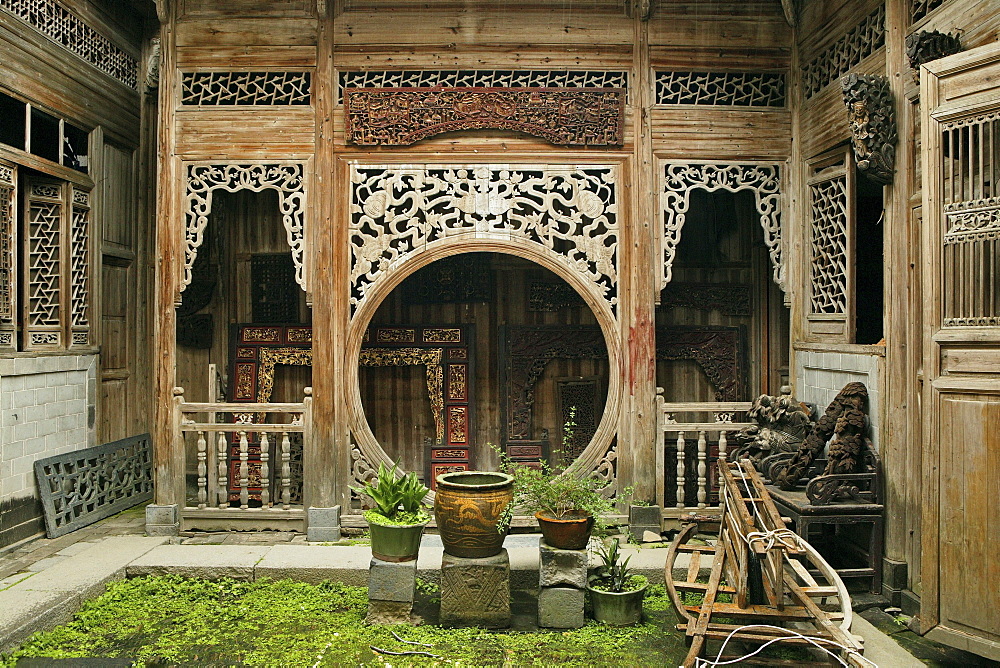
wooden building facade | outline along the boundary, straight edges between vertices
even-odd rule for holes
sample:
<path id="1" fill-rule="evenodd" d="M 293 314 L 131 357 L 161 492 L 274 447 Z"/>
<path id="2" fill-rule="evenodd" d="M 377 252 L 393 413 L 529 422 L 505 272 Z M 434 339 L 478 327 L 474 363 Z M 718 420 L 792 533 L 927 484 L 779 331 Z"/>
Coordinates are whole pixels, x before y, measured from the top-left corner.
<path id="1" fill-rule="evenodd" d="M 938 637 L 993 657 L 1000 655 L 1000 615 L 986 598 L 999 546 L 991 518 L 1000 449 L 1000 287 L 997 276 L 1000 11 L 980 0 L 704 0 L 558 0 L 458 2 L 447 0 L 162 0 L 122 4 L 80 0 L 0 0 L 1 112 L 27 118 L 26 134 L 0 136 L 0 192 L 7 207 L 0 295 L 0 382 L 25 392 L 20 365 L 61 364 L 93 390 L 88 443 L 148 430 L 155 435 L 156 498 L 147 515 L 149 532 L 292 527 L 319 537 L 359 509 L 351 491 L 381 462 L 397 461 L 430 481 L 441 470 L 495 467 L 497 449 L 524 462 L 546 457 L 575 474 L 605 477 L 612 494 L 632 484 L 638 499 L 676 501 L 666 519 L 711 500 L 709 462 L 719 445 L 694 444 L 691 491 L 657 450 L 657 387 L 667 402 L 727 402 L 733 409 L 785 385 L 822 410 L 845 383 L 861 380 L 869 389 L 872 439 L 883 461 L 886 508 L 884 592 Z M 126 81 L 74 51 L 39 16 L 69 16 L 123 54 Z M 3 501 L 28 498 L 24 444 L 15 401 L 4 399 Z M 35 115 L 71 144 L 85 136 L 89 161 L 84 173 L 65 154 L 33 152 Z M 66 236 L 55 270 L 34 239 Z M 88 242 L 71 241 L 83 220 L 90 221 Z"/>

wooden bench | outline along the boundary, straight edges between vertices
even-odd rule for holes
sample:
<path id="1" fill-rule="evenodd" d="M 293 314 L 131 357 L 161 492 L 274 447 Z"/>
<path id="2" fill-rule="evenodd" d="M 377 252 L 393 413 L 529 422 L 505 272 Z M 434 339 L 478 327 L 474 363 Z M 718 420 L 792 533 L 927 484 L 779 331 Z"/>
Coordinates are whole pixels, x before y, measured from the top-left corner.
<path id="1" fill-rule="evenodd" d="M 792 521 L 797 534 L 811 543 L 836 570 L 839 576 L 847 582 L 867 582 L 869 592 L 877 593 L 881 592 L 884 515 L 884 506 L 881 502 L 881 464 L 877 455 L 870 448 L 864 457 L 862 473 L 822 475 L 827 461 L 816 459 L 809 473 L 795 490 L 787 491 L 772 485 L 766 485 L 778 510 Z M 760 468 L 767 479 L 774 480 L 793 454 L 783 453 L 764 458 Z M 851 527 L 867 527 L 867 536 L 860 542 L 853 540 Z"/>

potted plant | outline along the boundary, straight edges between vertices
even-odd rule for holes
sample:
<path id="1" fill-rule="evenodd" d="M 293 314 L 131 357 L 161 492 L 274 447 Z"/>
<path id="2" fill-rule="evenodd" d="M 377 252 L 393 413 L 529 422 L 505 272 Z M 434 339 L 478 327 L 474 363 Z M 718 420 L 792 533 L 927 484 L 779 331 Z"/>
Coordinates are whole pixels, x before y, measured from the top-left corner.
<path id="1" fill-rule="evenodd" d="M 415 473 L 411 472 L 397 477 L 398 462 L 389 468 L 381 461 L 376 477 L 362 488 L 352 488 L 357 492 L 371 498 L 376 507 L 364 511 L 364 516 L 369 525 L 372 553 L 375 558 L 391 562 L 405 562 L 417 559 L 422 531 L 431 518 L 423 506 L 423 499 L 430 490 L 418 480 Z"/>
<path id="2" fill-rule="evenodd" d="M 645 576 L 629 574 L 628 566 L 631 556 L 622 560 L 619 545 L 619 539 L 615 538 L 610 545 L 604 544 L 598 552 L 604 563 L 595 575 L 591 577 L 587 588 L 591 598 L 593 615 L 596 620 L 610 625 L 621 626 L 636 624 L 641 620 L 643 599 L 648 585 L 648 580 Z"/>
<path id="3" fill-rule="evenodd" d="M 609 514 L 615 509 L 612 500 L 603 495 L 607 482 L 593 476 L 581 477 L 557 472 L 544 460 L 537 466 L 516 463 L 501 454 L 501 470 L 514 478 L 514 494 L 508 516 L 516 506 L 534 514 L 547 544 L 558 549 L 582 549 L 586 547 L 595 524 L 600 524 L 602 516 Z"/>

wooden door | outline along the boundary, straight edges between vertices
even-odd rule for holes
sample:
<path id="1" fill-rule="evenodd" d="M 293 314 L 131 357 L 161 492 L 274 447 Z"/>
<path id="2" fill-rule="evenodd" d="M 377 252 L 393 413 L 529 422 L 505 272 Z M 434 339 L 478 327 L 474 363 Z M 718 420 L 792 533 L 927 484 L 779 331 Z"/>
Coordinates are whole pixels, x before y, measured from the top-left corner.
<path id="1" fill-rule="evenodd" d="M 924 320 L 925 370 L 928 376 L 924 394 L 923 537 L 921 624 L 932 638 L 1000 660 L 1000 606 L 996 601 L 996 584 L 1000 579 L 1000 424 L 1000 197 L 996 186 L 1000 172 L 1000 45 L 992 45 L 929 63 L 922 74 L 921 93 L 925 221 L 922 242 L 926 263 Z"/>

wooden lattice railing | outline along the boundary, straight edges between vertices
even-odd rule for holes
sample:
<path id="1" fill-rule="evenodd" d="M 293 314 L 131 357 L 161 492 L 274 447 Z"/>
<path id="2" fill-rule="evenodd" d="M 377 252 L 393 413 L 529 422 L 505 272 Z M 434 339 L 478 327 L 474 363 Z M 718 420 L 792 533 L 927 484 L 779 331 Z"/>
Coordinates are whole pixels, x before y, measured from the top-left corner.
<path id="1" fill-rule="evenodd" d="M 306 388 L 302 403 L 259 403 L 185 402 L 179 387 L 175 398 L 175 435 L 183 441 L 182 448 L 196 472 L 195 488 L 185 507 L 185 517 L 216 517 L 231 519 L 237 512 L 260 521 L 261 513 L 301 515 L 301 504 L 297 503 L 292 471 L 292 440 L 301 433 L 303 450 L 308 449 L 311 428 L 311 388 Z M 208 527 L 202 522 L 195 522 L 200 527 Z"/>
<path id="2" fill-rule="evenodd" d="M 694 513 L 716 512 L 718 505 L 717 493 L 718 485 L 717 462 L 729 455 L 733 436 L 740 430 L 755 423 L 735 421 L 735 417 L 744 415 L 751 407 L 751 402 L 711 402 L 667 403 L 662 396 L 662 390 L 658 390 L 656 401 L 657 426 L 656 435 L 656 503 L 663 507 L 665 516 L 678 517 Z"/>

